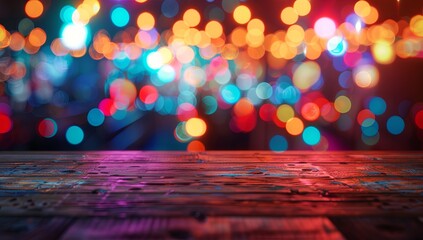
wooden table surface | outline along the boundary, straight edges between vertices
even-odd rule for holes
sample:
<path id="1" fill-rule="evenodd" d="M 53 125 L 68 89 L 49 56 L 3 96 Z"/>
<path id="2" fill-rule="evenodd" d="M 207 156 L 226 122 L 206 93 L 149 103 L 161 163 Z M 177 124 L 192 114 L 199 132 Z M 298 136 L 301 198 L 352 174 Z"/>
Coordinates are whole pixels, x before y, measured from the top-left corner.
<path id="1" fill-rule="evenodd" d="M 259 239 L 423 239 L 423 152 L 319 152 L 297 151 L 278 153 L 263 151 L 230 151 L 194 153 L 186 152 L 6 152 L 0 153 L 0 239 Z"/>

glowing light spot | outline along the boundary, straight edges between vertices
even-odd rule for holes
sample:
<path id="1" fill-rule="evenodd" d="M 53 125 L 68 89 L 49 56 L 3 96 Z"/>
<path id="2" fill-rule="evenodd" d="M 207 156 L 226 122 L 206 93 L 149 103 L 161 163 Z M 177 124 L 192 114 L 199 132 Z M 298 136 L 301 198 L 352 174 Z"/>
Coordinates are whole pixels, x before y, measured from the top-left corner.
<path id="1" fill-rule="evenodd" d="M 241 5 L 237 7 L 236 7 L 233 13 L 234 20 L 238 23 L 240 24 L 244 24 L 248 22 L 251 18 L 251 13 L 250 9 L 247 6 Z"/>
<path id="2" fill-rule="evenodd" d="M 369 109 L 376 115 L 382 115 L 386 110 L 387 106 L 385 100 L 379 97 L 374 97 L 370 99 L 369 104 Z"/>
<path id="3" fill-rule="evenodd" d="M 139 96 L 140 100 L 144 103 L 147 104 L 151 104 L 155 103 L 158 98 L 159 94 L 157 90 L 154 86 L 148 85 L 146 85 L 140 89 Z"/>
<path id="4" fill-rule="evenodd" d="M 192 118 L 188 120 L 185 125 L 185 129 L 186 133 L 192 137 L 200 137 L 204 135 L 207 129 L 207 126 L 203 119 L 197 118 Z"/>
<path id="5" fill-rule="evenodd" d="M 259 30 L 257 31 L 264 32 L 265 28 L 264 22 L 259 19 L 255 18 L 255 19 L 250 20 L 248 23 L 247 27 L 248 31 Z"/>
<path id="6" fill-rule="evenodd" d="M 191 142 L 190 142 L 187 147 L 187 151 L 192 152 L 198 152 L 205 151 L 205 147 L 203 143 L 201 141 L 195 140 Z"/>
<path id="7" fill-rule="evenodd" d="M 81 24 L 76 24 L 70 23 L 72 24 L 68 24 L 63 28 L 61 36 L 61 40 L 64 46 L 72 50 L 77 50 L 85 48 L 87 40 L 88 34 L 88 32 L 87 27 Z"/>
<path id="8" fill-rule="evenodd" d="M 303 131 L 304 129 L 304 125 L 302 120 L 298 118 L 294 117 L 294 118 L 289 119 L 286 125 L 286 129 L 288 133 L 294 136 L 300 135 Z"/>
<path id="9" fill-rule="evenodd" d="M 311 146 L 318 144 L 320 142 L 321 136 L 320 131 L 316 128 L 312 126 L 308 126 L 310 127 L 305 128 L 302 134 L 303 141 L 308 145 L 312 145 Z"/>
<path id="10" fill-rule="evenodd" d="M 318 105 L 312 102 L 311 102 L 304 104 L 301 109 L 301 114 L 305 120 L 312 121 L 314 121 L 318 119 L 320 115 L 320 109 Z"/>
<path id="11" fill-rule="evenodd" d="M 123 27 L 127 25 L 130 19 L 130 16 L 128 12 L 125 8 L 121 7 L 117 7 L 113 9 L 111 13 L 111 19 L 114 25 L 118 27 Z"/>
<path id="12" fill-rule="evenodd" d="M 190 27 L 194 27 L 198 25 L 199 24 L 201 20 L 201 16 L 199 12 L 196 10 L 191 8 L 186 11 L 185 12 L 183 15 L 183 20 L 186 25 Z"/>
<path id="13" fill-rule="evenodd" d="M 159 79 L 164 83 L 169 83 L 175 80 L 176 73 L 173 67 L 169 65 L 163 65 L 165 66 L 161 67 L 157 74 Z"/>
<path id="14" fill-rule="evenodd" d="M 58 128 L 56 123 L 53 119 L 49 118 L 47 118 L 40 121 L 40 123 L 38 125 L 38 132 L 41 136 L 46 138 L 50 138 L 56 135 Z"/>
<path id="15" fill-rule="evenodd" d="M 89 124 L 96 127 L 102 125 L 105 119 L 105 115 L 104 114 L 101 110 L 97 108 L 94 108 L 90 110 L 87 116 L 87 120 Z"/>
<path id="16" fill-rule="evenodd" d="M 217 38 L 221 36 L 223 32 L 223 28 L 222 26 L 219 22 L 215 21 L 212 21 L 208 22 L 205 28 L 206 34 L 211 38 Z"/>
<path id="17" fill-rule="evenodd" d="M 8 115 L 0 113 L 0 134 L 3 134 L 9 132 L 12 128 L 13 124 L 12 121 Z"/>
<path id="18" fill-rule="evenodd" d="M 36 47 L 40 47 L 45 43 L 47 38 L 46 34 L 44 30 L 40 28 L 34 28 L 30 33 L 28 37 L 28 40 L 32 46 Z"/>
<path id="19" fill-rule="evenodd" d="M 362 134 L 368 137 L 376 136 L 377 135 L 379 130 L 379 126 L 377 122 L 373 119 L 369 118 L 364 120 L 362 126 L 361 125 Z"/>
<path id="20" fill-rule="evenodd" d="M 288 143 L 285 137 L 284 137 L 280 135 L 276 135 L 272 137 L 269 143 L 269 147 L 271 151 L 280 152 L 286 151 L 288 148 Z"/>
<path id="21" fill-rule="evenodd" d="M 25 6 L 25 13 L 31 18 L 37 18 L 41 16 L 44 10 L 44 7 L 41 1 L 37 0 L 28 0 Z"/>
<path id="22" fill-rule="evenodd" d="M 372 123 L 368 120 L 370 119 L 375 120 L 375 116 L 373 112 L 372 112 L 368 109 L 362 109 L 357 115 L 357 122 L 361 125 L 367 126 Z"/>
<path id="23" fill-rule="evenodd" d="M 423 129 L 423 110 L 421 110 L 417 112 L 415 116 L 414 121 L 418 128 Z"/>
<path id="24" fill-rule="evenodd" d="M 399 116 L 392 116 L 388 119 L 387 124 L 387 129 L 390 133 L 394 135 L 398 135 L 402 133 L 404 131 L 405 125 L 404 120 Z"/>
<path id="25" fill-rule="evenodd" d="M 415 15 L 410 21 L 410 29 L 416 36 L 423 37 L 423 15 Z"/>
<path id="26" fill-rule="evenodd" d="M 176 52 L 176 58 L 180 63 L 185 64 L 189 63 L 194 60 L 195 54 L 195 53 L 193 49 L 187 46 L 182 46 L 178 48 Z"/>
<path id="27" fill-rule="evenodd" d="M 72 126 L 68 128 L 66 132 L 66 138 L 69 143 L 73 145 L 77 145 L 81 143 L 83 141 L 84 137 L 84 133 L 83 131 L 80 127 L 76 126 Z"/>
<path id="28" fill-rule="evenodd" d="M 294 110 L 290 105 L 284 104 L 280 106 L 277 109 L 276 113 L 277 117 L 280 121 L 285 123 L 289 120 L 295 116 L 295 114 Z"/>
<path id="29" fill-rule="evenodd" d="M 179 11 L 179 5 L 177 1 L 175 0 L 164 0 L 161 6 L 161 10 L 164 16 L 168 18 L 172 18 L 176 16 Z"/>
<path id="30" fill-rule="evenodd" d="M 226 103 L 233 104 L 237 102 L 240 98 L 241 97 L 241 93 L 238 87 L 232 84 L 228 84 L 230 85 L 223 86 L 221 89 L 221 94 L 222 98 Z"/>
<path id="31" fill-rule="evenodd" d="M 215 97 L 211 96 L 205 96 L 202 100 L 204 110 L 205 114 L 210 115 L 216 112 L 216 111 L 218 107 L 218 103 Z"/>
<path id="32" fill-rule="evenodd" d="M 180 121 L 186 121 L 191 118 L 194 118 L 198 116 L 198 112 L 194 105 L 190 103 L 185 102 L 181 104 L 180 104 L 177 109 L 176 112 L 177 116 Z"/>
<path id="33" fill-rule="evenodd" d="M 347 50 L 348 46 L 347 43 L 344 38 L 337 36 L 333 37 L 327 42 L 327 49 L 331 55 L 336 56 L 340 56 L 344 55 Z"/>
<path id="34" fill-rule="evenodd" d="M 72 23 L 72 19 L 73 13 L 74 13 L 76 9 L 74 7 L 67 5 L 63 7 L 60 12 L 60 17 L 62 21 L 62 22 L 67 23 Z"/>
<path id="35" fill-rule="evenodd" d="M 265 121 L 269 122 L 273 120 L 276 112 L 276 107 L 274 105 L 267 103 L 261 106 L 259 111 L 259 115 L 262 120 Z"/>
<path id="36" fill-rule="evenodd" d="M 359 16 L 363 18 L 367 17 L 370 13 L 371 12 L 371 8 L 370 4 L 366 1 L 359 1 L 355 3 L 354 8 L 354 12 Z"/>
<path id="37" fill-rule="evenodd" d="M 361 65 L 354 69 L 353 74 L 354 80 L 357 86 L 361 87 L 362 88 L 371 88 L 377 85 L 379 81 L 379 74 L 378 70 L 375 66 L 371 65 Z"/>
<path id="38" fill-rule="evenodd" d="M 191 66 L 186 69 L 183 74 L 183 78 L 185 82 L 194 87 L 200 87 L 204 85 L 206 81 L 206 77 L 207 77 L 205 72 L 202 68 L 195 66 Z"/>
<path id="39" fill-rule="evenodd" d="M 251 115 L 254 111 L 254 105 L 246 98 L 241 98 L 234 106 L 233 111 L 236 117 L 243 117 Z"/>
<path id="40" fill-rule="evenodd" d="M 315 62 L 311 61 L 307 61 L 307 62 L 302 63 L 295 69 L 293 77 L 293 82 L 296 87 L 302 91 L 306 91 L 314 85 L 319 79 L 321 74 L 321 70 L 319 65 Z"/>
<path id="41" fill-rule="evenodd" d="M 351 101 L 348 97 L 344 96 L 341 96 L 337 97 L 334 103 L 334 106 L 336 110 L 340 113 L 346 113 L 350 111 L 351 107 Z"/>
<path id="42" fill-rule="evenodd" d="M 281 12 L 280 17 L 283 23 L 289 25 L 291 25 L 297 22 L 298 18 L 298 14 L 294 8 L 290 7 L 285 7 Z"/>
<path id="43" fill-rule="evenodd" d="M 296 0 L 293 6 L 295 10 L 298 14 L 300 16 L 305 16 L 309 14 L 311 10 L 311 5 L 309 0 Z"/>
<path id="44" fill-rule="evenodd" d="M 155 25 L 155 19 L 153 15 L 151 13 L 147 12 L 140 13 L 137 19 L 137 25 L 141 30 L 148 31 L 152 29 Z"/>
<path id="45" fill-rule="evenodd" d="M 335 34 L 336 28 L 335 22 L 331 19 L 326 17 L 324 17 L 317 20 L 314 25 L 314 29 L 317 35 L 322 38 L 329 38 L 333 36 Z"/>
<path id="46" fill-rule="evenodd" d="M 392 45 L 389 43 L 385 41 L 379 41 L 372 45 L 371 50 L 375 61 L 381 64 L 388 64 L 392 63 L 395 59 L 395 50 L 394 50 Z"/>
<path id="47" fill-rule="evenodd" d="M 164 65 L 164 62 L 162 56 L 159 52 L 152 52 L 150 53 L 149 53 L 146 59 L 147 65 L 152 69 L 156 70 L 160 68 Z"/>
<path id="48" fill-rule="evenodd" d="M 286 38 L 289 42 L 294 44 L 296 46 L 301 43 L 304 39 L 305 34 L 304 30 L 301 26 L 297 25 L 293 25 L 288 28 Z"/>
<path id="49" fill-rule="evenodd" d="M 273 88 L 272 87 L 269 83 L 265 82 L 262 82 L 258 84 L 256 88 L 256 94 L 259 98 L 263 100 L 268 99 L 272 96 L 273 92 Z"/>
<path id="50" fill-rule="evenodd" d="M 187 142 L 191 140 L 192 138 L 186 132 L 185 128 L 186 122 L 180 122 L 176 127 L 174 131 L 174 135 L 176 140 L 180 142 Z"/>
<path id="51" fill-rule="evenodd" d="M 114 101 L 114 105 L 117 109 L 122 110 L 129 108 L 133 106 L 137 95 L 137 90 L 134 84 L 134 83 L 129 80 L 125 79 L 116 79 L 111 83 L 110 88 L 109 90 L 111 99 Z"/>
<path id="52" fill-rule="evenodd" d="M 236 85 L 242 90 L 247 90 L 251 88 L 255 79 L 250 75 L 248 74 L 240 74 L 236 79 Z"/>

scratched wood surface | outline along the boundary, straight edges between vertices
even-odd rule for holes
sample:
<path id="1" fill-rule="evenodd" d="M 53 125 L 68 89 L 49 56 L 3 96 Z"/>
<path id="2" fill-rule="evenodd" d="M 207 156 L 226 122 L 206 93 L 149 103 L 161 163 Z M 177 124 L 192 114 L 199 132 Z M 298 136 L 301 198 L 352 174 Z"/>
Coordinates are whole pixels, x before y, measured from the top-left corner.
<path id="1" fill-rule="evenodd" d="M 275 153 L 263 151 L 231 151 L 194 153 L 184 152 L 6 152 L 0 153 L 0 239 L 421 239 L 423 235 L 423 152 L 295 152 Z"/>

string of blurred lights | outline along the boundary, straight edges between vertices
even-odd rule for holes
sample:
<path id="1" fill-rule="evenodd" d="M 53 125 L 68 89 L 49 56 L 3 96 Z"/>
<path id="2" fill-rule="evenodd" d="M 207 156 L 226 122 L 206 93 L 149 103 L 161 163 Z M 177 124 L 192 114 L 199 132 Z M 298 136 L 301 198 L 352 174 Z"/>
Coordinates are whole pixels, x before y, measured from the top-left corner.
<path id="1" fill-rule="evenodd" d="M 173 115 L 180 121 L 173 130 L 176 141 L 187 143 L 187 150 L 204 150 L 208 146 L 200 139 L 209 131 L 206 116 L 212 117 L 220 110 L 231 112 L 229 127 L 233 133 L 248 133 L 256 128 L 258 121 L 272 123 L 282 130 L 269 138 L 268 147 L 274 151 L 284 151 L 290 149 L 288 138 L 300 139 L 303 145 L 316 150 L 328 150 L 330 142 L 320 128 L 326 124 L 335 124 L 340 131 L 350 131 L 357 122 L 361 129 L 361 141 L 370 146 L 378 144 L 383 125 L 393 137 L 402 134 L 407 127 L 423 130 L 423 103 L 415 103 L 409 113 L 386 116 L 387 121 L 383 123 L 379 120 L 391 106 L 380 96 L 368 96 L 363 106 L 362 99 L 354 99 L 355 92 L 378 87 L 381 82 L 378 66 L 391 64 L 398 58 L 423 58 L 423 15 L 417 15 L 408 19 L 379 21 L 379 11 L 366 0 L 357 1 L 344 21 L 339 23 L 324 14 L 312 23 L 304 21 L 313 10 L 313 0 L 294 0 L 291 5 L 280 10 L 280 30 L 269 32 L 261 19 L 254 17 L 254 12 L 245 1 L 226 0 L 217 6 L 213 0 L 206 1 L 214 6 L 203 11 L 195 8 L 182 9 L 177 0 L 161 0 L 161 16 L 146 10 L 133 17 L 128 5 L 116 3 L 108 10 L 109 16 L 98 15 L 103 5 L 97 0 L 82 0 L 79 4 L 62 6 L 58 17 L 62 24 L 59 36 L 51 36 L 37 25 L 37 18 L 47 13 L 42 0 L 28 0 L 24 9 L 27 17 L 21 20 L 16 31 L 9 30 L 0 24 L 0 96 L 7 96 L 0 104 L 0 134 L 6 134 L 13 129 L 13 112 L 30 111 L 26 106 L 29 101 L 33 105 L 50 104 L 65 108 L 71 101 L 68 93 L 59 89 L 72 79 L 73 101 L 83 103 L 99 95 L 99 87 L 105 96 L 93 108 L 80 110 L 86 115 L 86 122 L 67 125 L 65 130 L 59 127 L 60 121 L 53 115 L 40 119 L 37 131 L 43 138 L 64 137 L 71 145 L 78 145 L 86 139 L 84 128 L 102 126 L 108 117 L 120 122 L 134 112 L 156 112 L 161 115 Z M 97 62 L 99 74 L 83 75 L 74 74 L 73 63 L 80 58 Z M 90 24 L 93 19 L 106 17 L 121 31 L 112 36 L 105 28 L 92 33 Z M 330 57 L 333 69 L 338 73 L 337 83 L 327 83 L 322 57 Z M 340 89 L 334 99 L 324 96 L 324 84 L 335 84 Z M 167 28 L 157 26 L 157 18 L 166 18 L 170 22 Z M 232 29 L 226 29 L 225 20 L 237 25 Z M 144 4 L 148 0 L 137 0 L 132 4 Z M 411 118 L 413 123 L 407 124 L 407 118 Z"/>

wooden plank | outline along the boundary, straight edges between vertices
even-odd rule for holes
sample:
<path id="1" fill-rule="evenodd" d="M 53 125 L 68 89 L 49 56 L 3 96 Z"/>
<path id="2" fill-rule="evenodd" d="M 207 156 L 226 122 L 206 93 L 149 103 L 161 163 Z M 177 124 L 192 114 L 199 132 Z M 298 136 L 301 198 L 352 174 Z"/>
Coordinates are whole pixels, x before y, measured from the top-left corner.
<path id="1" fill-rule="evenodd" d="M 423 223 L 417 218 L 409 218 L 387 217 L 383 218 L 377 217 L 333 217 L 331 219 L 335 226 L 340 230 L 347 239 L 367 240 L 378 239 L 421 239 L 423 235 Z"/>
<path id="2" fill-rule="evenodd" d="M 334 239 L 339 240 L 343 238 L 330 221 L 326 218 L 319 217 L 315 218 L 265 218 L 249 217 L 245 218 L 233 217 L 221 218 L 223 217 L 208 217 L 204 219 L 191 217 L 193 218 L 133 218 L 121 219 L 99 218 L 88 218 L 79 220 L 66 231 L 62 238 L 63 240 L 72 239 L 257 239 Z"/>
<path id="3" fill-rule="evenodd" d="M 13 240 L 22 239 L 35 240 L 54 239 L 58 239 L 63 233 L 71 224 L 74 221 L 70 218 L 57 217 L 47 218 L 31 217 L 27 218 L 11 217 L 5 217 L 1 216 L 0 219 L 0 239 L 5 240 Z"/>
<path id="4" fill-rule="evenodd" d="M 301 231 L 309 220 L 318 230 L 310 230 L 310 235 L 303 235 L 304 238 L 324 238 L 335 239 L 343 237 L 338 234 L 335 238 L 322 232 L 326 225 L 314 221 L 326 222 L 328 217 L 333 217 L 341 227 L 349 225 L 347 221 L 357 221 L 357 227 L 365 222 L 367 218 L 378 219 L 393 217 L 404 219 L 418 219 L 423 211 L 423 154 L 419 152 L 290 152 L 278 154 L 262 151 L 205 152 L 199 153 L 177 152 L 46 152 L 0 153 L 0 216 L 14 218 L 27 224 L 26 219 L 47 219 L 38 217 L 77 219 L 77 224 L 66 232 L 66 236 L 75 237 L 78 228 L 84 229 L 84 236 L 100 236 L 105 232 L 119 221 L 124 222 L 116 231 L 117 237 L 132 231 L 137 238 L 137 229 L 144 225 L 146 238 L 190 237 L 203 236 L 194 229 L 199 219 L 208 219 L 221 227 L 208 229 L 205 222 L 198 229 L 211 233 L 204 238 L 224 238 L 238 237 L 232 234 L 239 231 L 240 239 L 249 236 L 260 238 L 260 233 L 270 238 L 295 238 L 295 231 Z M 274 231 L 272 226 L 285 224 L 287 231 Z M 266 225 L 264 233 L 257 230 L 260 225 Z M 242 222 L 241 217 L 250 220 Z"/>

